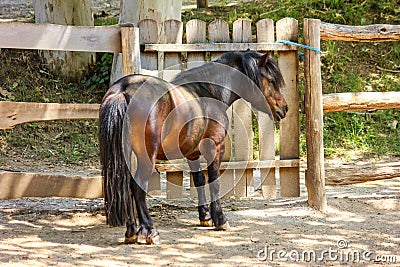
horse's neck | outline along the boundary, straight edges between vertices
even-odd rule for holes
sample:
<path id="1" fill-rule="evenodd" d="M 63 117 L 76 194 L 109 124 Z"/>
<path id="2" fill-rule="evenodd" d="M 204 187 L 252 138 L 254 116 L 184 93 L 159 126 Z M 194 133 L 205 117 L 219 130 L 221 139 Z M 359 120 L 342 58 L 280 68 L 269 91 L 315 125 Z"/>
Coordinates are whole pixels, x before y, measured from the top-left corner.
<path id="1" fill-rule="evenodd" d="M 232 67 L 216 62 L 209 62 L 197 68 L 192 69 L 177 76 L 172 82 L 173 83 L 189 89 L 198 91 L 200 97 L 203 96 L 211 97 L 222 102 L 227 106 L 231 105 L 239 98 L 235 91 L 234 85 L 232 83 Z"/>

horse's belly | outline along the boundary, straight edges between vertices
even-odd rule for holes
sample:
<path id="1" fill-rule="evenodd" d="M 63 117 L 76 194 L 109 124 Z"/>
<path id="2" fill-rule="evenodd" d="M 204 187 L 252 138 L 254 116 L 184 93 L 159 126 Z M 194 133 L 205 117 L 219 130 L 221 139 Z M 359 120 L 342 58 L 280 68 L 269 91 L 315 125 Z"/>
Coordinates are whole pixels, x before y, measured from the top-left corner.
<path id="1" fill-rule="evenodd" d="M 163 135 L 161 146 L 157 155 L 157 158 L 166 160 L 183 158 L 195 154 L 199 151 L 199 143 L 203 136 L 205 127 L 205 121 L 202 119 L 197 119 L 192 121 L 184 126 L 180 127 L 177 124 L 176 127 L 170 127 L 171 130 L 166 134 Z"/>

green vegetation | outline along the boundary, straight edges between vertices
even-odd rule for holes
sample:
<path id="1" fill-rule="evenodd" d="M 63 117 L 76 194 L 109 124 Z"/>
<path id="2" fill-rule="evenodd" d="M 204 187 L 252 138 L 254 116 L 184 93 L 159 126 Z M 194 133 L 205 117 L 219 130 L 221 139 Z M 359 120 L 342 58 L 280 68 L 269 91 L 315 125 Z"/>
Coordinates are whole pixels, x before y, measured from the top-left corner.
<path id="1" fill-rule="evenodd" d="M 112 55 L 97 53 L 97 64 L 89 67 L 86 75 L 78 82 L 73 82 L 48 72 L 44 65 L 40 63 L 36 52 L 2 49 L 0 53 L 0 100 L 72 103 L 99 103 L 108 86 Z M 397 0 L 384 1 L 372 0 L 357 1 L 329 0 L 319 1 L 315 0 L 285 1 L 271 0 L 273 1 L 253 1 L 230 6 L 228 1 L 220 1 L 222 5 L 204 9 L 185 11 L 182 16 L 184 22 L 195 18 L 204 20 L 208 23 L 217 18 L 225 20 L 232 26 L 233 21 L 242 18 L 250 19 L 255 22 L 264 18 L 270 18 L 276 21 L 285 17 L 292 17 L 298 19 L 301 33 L 303 18 L 317 18 L 327 22 L 351 25 L 382 24 L 400 24 L 400 10 Z M 400 91 L 400 43 L 351 43 L 326 41 L 322 43 L 323 54 L 322 58 L 323 86 L 324 93 L 371 91 Z M 0 131 L 0 163 L 14 154 L 32 159 L 69 164 L 77 164 L 90 159 L 97 161 L 97 121 L 78 121 L 74 122 L 60 121 L 44 123 L 27 123 L 9 131 Z M 400 113 L 397 109 L 359 113 L 351 112 L 330 113 L 325 115 L 324 139 L 326 156 L 331 157 L 339 156 L 349 160 L 349 151 L 356 152 L 360 155 L 371 158 L 378 158 L 385 155 L 400 156 Z M 95 19 L 97 25 L 117 24 L 117 18 L 99 17 Z M 305 154 L 305 135 L 301 135 L 301 153 Z M 302 74 L 300 75 L 301 92 L 304 92 Z M 302 131 L 304 133 L 304 115 L 301 115 Z"/>

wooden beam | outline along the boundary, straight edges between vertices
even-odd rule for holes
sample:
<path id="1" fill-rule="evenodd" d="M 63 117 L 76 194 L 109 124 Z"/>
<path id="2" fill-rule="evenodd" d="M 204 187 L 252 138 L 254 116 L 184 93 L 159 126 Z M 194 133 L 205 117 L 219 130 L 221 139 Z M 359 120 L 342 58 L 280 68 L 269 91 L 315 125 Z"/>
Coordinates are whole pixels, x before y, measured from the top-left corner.
<path id="1" fill-rule="evenodd" d="M 144 52 L 202 52 L 216 52 L 239 51 L 245 51 L 248 49 L 256 51 L 296 51 L 299 49 L 297 47 L 290 45 L 275 43 L 200 43 L 202 44 L 148 44 L 142 45 Z"/>
<path id="2" fill-rule="evenodd" d="M 326 23 L 322 22 L 320 31 L 321 35 L 321 39 L 327 40 L 344 41 L 372 42 L 400 41 L 400 25 L 378 24 L 363 26 L 352 26 L 336 24 Z"/>
<path id="3" fill-rule="evenodd" d="M 308 204 L 312 207 L 324 212 L 327 207 L 326 193 L 325 188 L 324 158 L 323 137 L 323 115 L 322 92 L 322 87 L 321 66 L 320 55 L 313 51 L 305 49 L 304 74 L 306 83 L 305 90 L 306 135 L 307 153 L 307 165 L 308 171 L 306 175 L 306 183 L 308 194 Z M 303 33 L 306 45 L 312 46 L 319 49 L 320 47 L 320 27 L 321 21 L 314 19 L 305 19 Z"/>
<path id="4" fill-rule="evenodd" d="M 220 168 L 221 170 L 244 169 L 249 169 L 260 168 L 262 169 L 269 168 L 286 167 L 284 168 L 299 167 L 300 165 L 300 159 L 292 159 L 290 160 L 273 160 L 253 161 L 255 160 L 249 161 L 242 161 L 222 162 Z M 171 163 L 156 163 L 156 168 L 159 172 L 163 172 L 186 171 L 190 171 L 188 164 L 184 163 L 173 164 Z M 201 170 L 207 170 L 207 166 L 206 163 L 201 163 Z"/>
<path id="5" fill-rule="evenodd" d="M 4 22 L 0 24 L 0 31 L 1 35 L 0 42 L 0 48 L 31 49 L 46 50 L 80 51 L 85 52 L 100 52 L 121 53 L 121 35 L 119 26 L 72 26 L 48 24 L 37 24 L 13 22 Z"/>
<path id="6" fill-rule="evenodd" d="M 394 162 L 396 163 L 372 164 L 361 166 L 351 167 L 329 168 L 326 169 L 326 185 L 332 186 L 343 185 L 347 185 L 372 181 L 385 179 L 400 178 L 400 162 Z"/>
<path id="7" fill-rule="evenodd" d="M 0 129 L 10 129 L 19 124 L 36 121 L 60 120 L 79 119 L 98 119 L 99 104 L 68 104 L 46 103 L 13 102 L 6 102 L 0 101 Z"/>
<path id="8" fill-rule="evenodd" d="M 63 197 L 86 198 L 99 198 L 103 196 L 102 191 L 102 176 L 88 177 L 72 176 L 49 174 L 28 173 L 5 171 L 0 171 L 0 199 L 5 199 L 25 197 Z"/>
<path id="9" fill-rule="evenodd" d="M 358 92 L 356 93 L 347 93 L 325 94 L 323 96 L 323 107 L 324 113 L 332 112 L 345 111 L 353 111 L 372 110 L 383 109 L 400 108 L 400 92 Z"/>
<path id="10" fill-rule="evenodd" d="M 123 76 L 134 74 L 140 74 L 141 72 L 140 48 L 139 28 L 127 25 L 122 27 L 121 26 L 122 49 L 122 60 Z"/>

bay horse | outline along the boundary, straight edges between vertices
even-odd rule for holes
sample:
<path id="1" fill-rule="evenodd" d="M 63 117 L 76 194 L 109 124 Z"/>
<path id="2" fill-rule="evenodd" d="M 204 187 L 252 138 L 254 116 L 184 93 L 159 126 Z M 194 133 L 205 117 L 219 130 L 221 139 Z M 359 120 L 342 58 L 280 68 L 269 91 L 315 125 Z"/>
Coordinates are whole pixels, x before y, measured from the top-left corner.
<path id="1" fill-rule="evenodd" d="M 229 126 L 226 110 L 237 100 L 241 98 L 251 103 L 252 107 L 267 114 L 275 121 L 283 119 L 288 111 L 288 105 L 280 91 L 285 85 L 284 79 L 276 62 L 267 54 L 249 51 L 243 52 L 227 52 L 217 60 L 178 74 L 171 83 L 155 77 L 143 75 L 129 75 L 118 80 L 107 91 L 102 101 L 99 114 L 99 137 L 107 223 L 111 226 L 126 226 L 125 243 L 159 244 L 159 233 L 154 227 L 146 203 L 146 197 L 149 180 L 155 170 L 156 160 L 187 159 L 198 195 L 198 207 L 200 226 L 215 226 L 215 230 L 225 230 L 229 227 L 228 220 L 222 211 L 219 192 L 220 185 L 219 176 L 219 169 L 225 146 L 224 140 Z M 206 180 L 200 167 L 199 155 L 203 155 L 207 162 L 210 202 L 207 201 L 204 187 Z M 134 208 L 136 208 L 139 225 L 135 223 Z"/>

